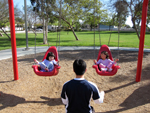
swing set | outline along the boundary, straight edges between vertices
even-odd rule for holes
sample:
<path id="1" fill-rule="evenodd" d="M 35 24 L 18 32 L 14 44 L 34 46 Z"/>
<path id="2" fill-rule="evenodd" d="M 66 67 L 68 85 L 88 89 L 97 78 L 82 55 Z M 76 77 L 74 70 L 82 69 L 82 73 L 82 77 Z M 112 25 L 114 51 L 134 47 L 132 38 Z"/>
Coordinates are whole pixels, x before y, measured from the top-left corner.
<path id="1" fill-rule="evenodd" d="M 112 71 L 104 71 L 100 70 L 99 66 L 95 64 L 92 66 L 96 71 L 96 73 L 102 76 L 112 76 L 116 74 L 118 70 L 119 68 L 120 70 L 120 66 L 119 65 L 115 66 L 115 64 L 113 64 L 112 69 Z M 108 48 L 110 42 L 112 31 L 112 27 L 111 30 L 109 38 L 108 45 L 107 47 L 107 45 L 103 45 L 101 46 L 100 30 L 100 25 L 99 27 L 99 39 L 101 48 L 100 49 L 98 54 L 97 61 L 100 59 L 101 53 L 101 52 L 106 51 L 108 53 L 109 57 L 109 59 L 113 61 L 113 58 L 110 50 L 109 47 Z M 118 60 L 119 58 L 119 44 L 120 30 L 120 23 L 119 21 L 118 34 Z M 95 26 L 94 28 L 94 51 L 95 49 Z M 113 23 L 114 25 L 114 20 Z M 95 18 L 94 19 L 95 21 Z"/>
<path id="2" fill-rule="evenodd" d="M 54 76 L 58 74 L 59 73 L 59 69 L 62 68 L 58 65 L 60 64 L 56 65 L 54 63 L 54 69 L 52 71 L 48 72 L 43 72 L 39 71 L 42 69 L 37 65 L 34 65 L 32 66 L 33 70 L 34 71 L 36 75 L 41 76 Z M 57 35 L 56 48 L 55 46 L 53 46 L 49 47 L 49 42 L 47 37 L 48 49 L 45 54 L 42 61 L 44 61 L 46 58 L 48 53 L 50 52 L 54 53 L 55 56 L 54 59 L 56 61 L 60 60 L 59 59 L 57 48 L 56 49 L 57 46 L 58 37 L 58 33 L 57 31 Z M 34 32 L 35 34 L 35 59 L 36 57 L 36 31 Z M 60 30 L 59 31 L 59 47 L 60 45 Z M 59 29 L 60 29 L 60 25 L 61 25 L 59 20 Z M 35 18 L 35 23 L 36 21 L 36 16 Z"/>
<path id="3" fill-rule="evenodd" d="M 136 78 L 136 82 L 139 82 L 141 80 L 142 64 L 143 56 L 144 42 L 145 38 L 146 26 L 147 13 L 148 5 L 148 1 L 150 0 L 145 0 L 143 1 L 142 16 L 141 28 L 140 39 L 139 47 L 138 60 L 137 69 Z M 12 52 L 13 66 L 14 76 L 14 80 L 18 80 L 19 79 L 18 72 L 17 56 L 16 42 L 15 29 L 15 24 L 14 11 L 14 7 L 13 0 L 8 0 L 9 6 L 9 16 L 10 22 L 11 36 L 11 40 Z"/>

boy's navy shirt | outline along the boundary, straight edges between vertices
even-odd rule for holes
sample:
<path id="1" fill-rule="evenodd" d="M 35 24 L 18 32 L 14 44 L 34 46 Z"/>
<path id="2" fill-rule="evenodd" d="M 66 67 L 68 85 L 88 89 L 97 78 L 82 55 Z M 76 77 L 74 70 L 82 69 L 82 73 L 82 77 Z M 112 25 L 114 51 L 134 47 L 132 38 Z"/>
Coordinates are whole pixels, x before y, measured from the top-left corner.
<path id="1" fill-rule="evenodd" d="M 90 113 L 92 109 L 90 105 L 90 101 L 92 97 L 94 101 L 95 100 L 100 98 L 98 89 L 97 88 L 94 83 L 88 81 L 84 79 L 81 80 L 73 79 L 65 83 L 62 90 L 61 97 L 64 99 L 68 98 L 68 104 L 66 105 L 66 109 L 67 113 Z"/>

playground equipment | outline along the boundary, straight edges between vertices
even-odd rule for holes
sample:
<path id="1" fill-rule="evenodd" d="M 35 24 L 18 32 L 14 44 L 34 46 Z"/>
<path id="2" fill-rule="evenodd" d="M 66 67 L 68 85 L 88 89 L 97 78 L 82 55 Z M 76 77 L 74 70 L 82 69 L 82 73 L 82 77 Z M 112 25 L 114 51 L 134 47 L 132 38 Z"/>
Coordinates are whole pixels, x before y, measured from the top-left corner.
<path id="1" fill-rule="evenodd" d="M 11 33 L 11 42 L 12 52 L 13 64 L 14 76 L 14 80 L 18 80 L 19 78 L 18 71 L 17 56 L 16 43 L 15 28 L 15 22 L 14 13 L 14 9 L 13 0 L 8 0 L 9 6 L 9 14 L 10 18 L 9 16 L 10 22 L 10 27 L 11 31 L 10 29 Z"/>
<path id="2" fill-rule="evenodd" d="M 49 72 L 42 72 L 40 71 L 40 67 L 36 66 L 38 65 L 33 65 L 32 67 L 36 75 L 37 74 L 39 76 L 53 76 L 58 74 L 60 67 L 59 65 L 55 65 L 53 71 Z M 58 54 L 57 50 L 55 46 L 51 46 L 47 51 L 44 56 L 42 61 L 45 61 L 43 60 L 47 58 L 46 57 L 49 52 L 53 52 L 55 56 L 55 60 L 58 61 Z"/>
<path id="3" fill-rule="evenodd" d="M 98 65 L 96 64 L 95 64 L 91 67 L 95 68 L 97 74 L 101 75 L 102 76 L 112 76 L 116 74 L 118 69 L 120 69 L 120 66 L 119 65 L 115 66 L 113 63 L 112 70 L 113 71 L 104 71 L 100 70 Z M 101 47 L 98 54 L 97 61 L 100 59 L 101 52 L 103 51 L 107 51 L 109 56 L 109 59 L 113 61 L 113 58 L 110 50 L 109 47 L 108 48 L 110 41 L 112 32 L 112 28 L 111 30 L 108 43 L 108 46 L 107 45 L 103 45 L 101 46 L 100 30 L 100 26 L 99 28 L 99 35 L 100 47 Z M 120 31 L 120 22 L 119 20 L 118 34 L 118 60 L 119 58 L 119 45 Z M 95 49 L 95 26 L 94 28 L 94 51 Z M 94 20 L 95 20 L 95 16 L 94 15 Z M 94 53 L 94 57 L 95 59 L 95 55 Z M 114 20 L 113 23 L 114 25 Z M 95 21 L 94 22 L 95 25 Z M 95 11 L 95 8 L 94 9 Z"/>
<path id="4" fill-rule="evenodd" d="M 98 66 L 99 65 L 94 65 L 91 67 L 95 68 L 95 69 L 97 73 L 98 74 L 102 76 L 112 76 L 116 74 L 118 69 L 121 67 L 119 66 L 117 66 L 113 65 L 112 67 L 112 71 L 108 72 L 109 71 L 101 71 Z M 107 45 L 102 45 L 100 49 L 98 54 L 97 61 L 100 59 L 101 52 L 103 51 L 107 51 L 109 55 L 109 59 L 113 61 L 113 58 L 111 54 L 110 50 Z"/>
<path id="5" fill-rule="evenodd" d="M 113 65 L 112 68 L 114 70 L 110 71 L 104 71 L 100 70 L 98 65 L 95 64 L 91 67 L 95 68 L 95 69 L 97 73 L 98 74 L 102 76 L 112 76 L 116 74 L 118 69 L 121 67 L 119 66 L 117 66 Z M 103 51 L 107 51 L 109 55 L 109 59 L 113 61 L 113 58 L 111 52 L 109 48 L 107 45 L 103 45 L 101 46 L 101 41 L 100 44 L 101 48 L 100 49 L 98 54 L 97 61 L 100 59 L 101 52 Z M 121 28 L 118 28 L 118 60 L 119 58 L 119 38 L 120 30 L 119 29 Z M 94 50 L 95 48 L 95 30 L 94 32 Z M 109 41 L 108 40 L 108 45 L 109 45 L 110 40 L 111 36 L 111 32 L 110 34 Z M 99 32 L 99 36 L 100 38 L 100 34 Z M 112 30 L 111 31 L 112 33 Z"/>
<path id="6" fill-rule="evenodd" d="M 139 82 L 141 78 L 142 66 L 143 55 L 144 41 L 145 38 L 146 24 L 148 4 L 149 0 L 144 0 L 143 3 L 142 15 L 141 30 L 139 47 L 138 62 L 137 67 L 136 82 Z M 16 45 L 15 29 L 14 13 L 14 9 L 13 0 L 8 0 L 9 6 L 10 23 L 11 31 L 11 40 L 12 52 L 13 66 L 14 76 L 14 80 L 18 80 L 19 79 L 18 74 L 17 56 Z"/>
<path id="7" fill-rule="evenodd" d="M 147 15 L 148 5 L 149 0 L 145 0 L 143 1 L 142 14 L 141 28 L 140 37 L 139 47 L 138 60 L 137 69 L 136 78 L 136 82 L 139 82 L 141 80 L 142 66 L 143 54 L 144 42 L 145 38 L 146 24 Z"/>
<path id="8" fill-rule="evenodd" d="M 33 65 L 32 67 L 36 75 L 41 76 L 53 76 L 58 74 L 60 67 L 59 65 L 54 65 L 54 69 L 50 72 L 41 72 L 40 69 L 41 71 L 40 67 L 36 66 L 38 65 Z M 46 58 L 48 53 L 50 52 L 54 53 L 55 57 L 55 61 L 58 61 L 59 60 L 57 48 L 56 49 L 57 46 L 58 37 L 58 33 L 57 31 L 57 36 L 56 47 L 54 46 L 53 46 L 49 47 L 49 43 L 48 38 L 47 39 L 48 46 L 49 48 L 45 54 L 43 60 L 42 60 L 43 62 Z M 61 23 L 59 18 L 59 20 L 59 47 L 60 45 L 60 29 Z M 36 29 L 35 31 L 35 59 L 36 57 Z M 36 16 L 35 18 L 35 23 L 36 21 Z"/>

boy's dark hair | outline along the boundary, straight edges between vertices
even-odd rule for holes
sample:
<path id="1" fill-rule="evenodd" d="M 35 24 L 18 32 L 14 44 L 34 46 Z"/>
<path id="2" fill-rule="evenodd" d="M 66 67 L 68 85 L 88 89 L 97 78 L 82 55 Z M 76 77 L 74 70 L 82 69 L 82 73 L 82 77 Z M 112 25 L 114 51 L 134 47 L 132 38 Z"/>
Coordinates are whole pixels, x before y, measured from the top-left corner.
<path id="1" fill-rule="evenodd" d="M 47 55 L 46 60 L 49 60 L 50 55 L 51 56 L 55 58 L 55 56 L 53 52 L 49 52 Z"/>
<path id="2" fill-rule="evenodd" d="M 109 55 L 107 51 L 103 51 L 100 53 L 106 55 L 106 59 L 109 59 Z"/>
<path id="3" fill-rule="evenodd" d="M 73 64 L 73 68 L 76 75 L 83 75 L 85 73 L 86 69 L 86 64 L 84 60 L 80 59 L 76 59 Z"/>

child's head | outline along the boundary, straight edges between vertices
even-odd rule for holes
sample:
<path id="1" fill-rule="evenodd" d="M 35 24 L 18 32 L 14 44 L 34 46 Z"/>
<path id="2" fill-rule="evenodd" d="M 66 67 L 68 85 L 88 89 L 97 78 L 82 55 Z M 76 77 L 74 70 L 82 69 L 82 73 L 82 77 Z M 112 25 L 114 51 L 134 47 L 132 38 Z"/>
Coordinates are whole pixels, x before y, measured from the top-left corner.
<path id="1" fill-rule="evenodd" d="M 47 55 L 46 60 L 52 60 L 56 57 L 55 56 L 53 52 L 49 52 Z"/>
<path id="2" fill-rule="evenodd" d="M 76 59 L 73 64 L 73 68 L 76 75 L 83 75 L 85 73 L 86 69 L 86 65 L 85 61 L 84 61 L 81 59 Z"/>
<path id="3" fill-rule="evenodd" d="M 107 51 L 102 51 L 100 57 L 102 59 L 108 59 L 109 57 L 109 55 Z"/>

